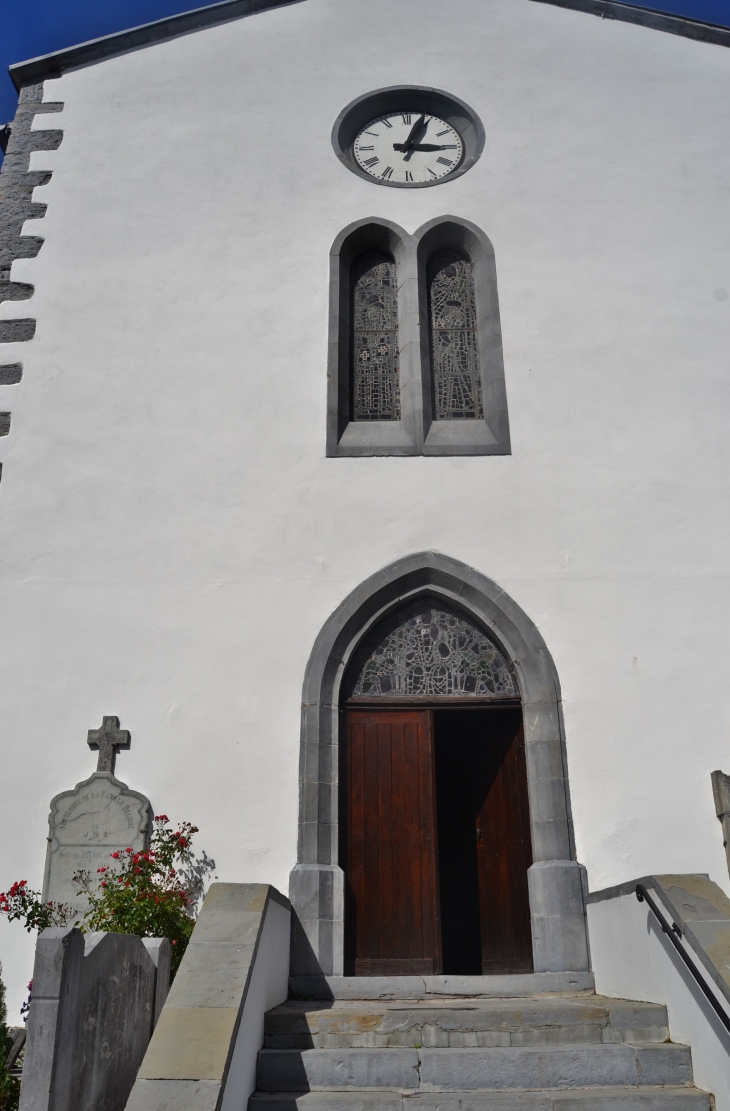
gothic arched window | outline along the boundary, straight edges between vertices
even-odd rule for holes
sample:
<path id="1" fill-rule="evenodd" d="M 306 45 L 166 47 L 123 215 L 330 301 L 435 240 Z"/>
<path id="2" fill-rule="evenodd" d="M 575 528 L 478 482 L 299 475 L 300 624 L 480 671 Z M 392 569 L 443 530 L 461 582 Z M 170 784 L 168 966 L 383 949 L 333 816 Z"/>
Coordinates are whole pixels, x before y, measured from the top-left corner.
<path id="1" fill-rule="evenodd" d="M 327 374 L 327 456 L 492 455 L 511 454 L 494 252 L 488 237 L 470 222 L 449 216 L 430 221 L 412 235 L 390 221 L 373 218 L 357 221 L 337 235 L 330 253 L 330 299 Z"/>
<path id="2" fill-rule="evenodd" d="M 348 670 L 345 686 L 345 697 L 376 697 L 416 696 L 433 697 L 450 696 L 515 697 L 519 694 L 510 668 L 504 656 L 486 634 L 463 615 L 440 600 L 426 596 L 396 610 L 383 620 L 365 639 L 358 649 Z"/>
<path id="3" fill-rule="evenodd" d="M 352 420 L 357 421 L 399 421 L 401 417 L 398 338 L 398 297 L 396 265 L 392 258 L 382 252 L 373 250 L 358 256 L 352 263 L 350 282 L 352 297 L 351 319 L 352 323 Z"/>
<path id="4" fill-rule="evenodd" d="M 448 247 L 435 253 L 428 261 L 426 269 L 433 399 L 433 416 L 435 420 L 483 419 L 484 415 L 477 331 L 477 319 L 473 263 L 460 252 Z"/>

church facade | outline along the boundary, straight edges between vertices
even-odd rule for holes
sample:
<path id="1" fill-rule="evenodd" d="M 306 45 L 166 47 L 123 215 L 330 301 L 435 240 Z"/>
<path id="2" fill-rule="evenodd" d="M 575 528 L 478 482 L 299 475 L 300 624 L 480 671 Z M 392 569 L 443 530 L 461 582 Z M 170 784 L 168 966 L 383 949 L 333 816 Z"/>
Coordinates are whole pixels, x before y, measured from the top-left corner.
<path id="1" fill-rule="evenodd" d="M 1 888 L 21 877 L 41 886 L 50 799 L 92 772 L 85 733 L 113 713 L 133 737 L 116 773 L 176 820 L 192 820 L 221 880 L 271 883 L 290 895 L 298 919 L 291 965 L 295 974 L 410 975 L 588 971 L 585 893 L 654 873 L 706 873 L 728 892 L 728 874 L 709 776 L 729 763 L 728 442 L 730 33 L 618 4 L 514 0 L 304 0 L 286 4 L 226 3 L 13 67 L 22 96 L 0 181 L 5 216 L 0 313 L 3 800 Z M 31 940 L 0 922 L 9 1002 L 20 1002 L 31 962 Z"/>

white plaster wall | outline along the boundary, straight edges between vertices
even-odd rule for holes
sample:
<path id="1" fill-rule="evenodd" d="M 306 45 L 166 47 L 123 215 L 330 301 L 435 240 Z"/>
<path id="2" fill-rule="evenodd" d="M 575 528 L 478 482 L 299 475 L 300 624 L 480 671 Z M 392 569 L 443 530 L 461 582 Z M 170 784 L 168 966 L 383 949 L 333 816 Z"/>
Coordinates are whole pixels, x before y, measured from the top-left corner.
<path id="1" fill-rule="evenodd" d="M 728 639 L 728 353 L 730 349 L 730 145 L 730 50 L 522 0 L 307 0 L 105 61 L 47 83 L 45 99 L 65 101 L 65 111 L 37 123 L 65 129 L 60 150 L 33 155 L 32 166 L 56 171 L 34 198 L 48 202 L 48 216 L 25 227 L 46 240 L 38 259 L 14 263 L 12 277 L 36 284 L 32 301 L 1 306 L 2 316 L 37 315 L 35 340 L 3 347 L 3 361 L 23 360 L 23 382 L 2 392 L 13 414 L 0 485 L 2 792 L 0 890 L 19 877 L 41 886 L 49 798 L 88 775 L 96 762 L 84 740 L 105 714 L 117 714 L 134 739 L 117 773 L 173 818 L 193 820 L 222 880 L 285 884 L 296 853 L 299 708 L 304 669 L 317 632 L 348 591 L 380 567 L 409 552 L 432 547 L 472 565 L 501 584 L 538 625 L 555 659 L 562 685 L 578 853 L 594 889 L 646 873 L 705 871 L 728 890 L 721 834 L 711 801 L 710 771 L 728 765 L 730 643 Z M 325 459 L 328 247 L 344 225 L 366 216 L 386 217 L 411 230 L 447 212 L 476 222 L 495 243 L 513 449 L 511 457 Z M 331 152 L 331 124 L 347 102 L 373 88 L 402 83 L 439 86 L 466 100 L 481 116 L 488 136 L 481 161 L 458 180 L 415 192 L 382 188 L 350 173 Z M 0 934 L 13 1018 L 31 969 L 31 939 L 3 921 Z"/>
<path id="2" fill-rule="evenodd" d="M 728 1111 L 730 1107 L 730 1037 L 668 940 L 663 936 L 660 925 L 645 904 L 640 904 L 633 894 L 588 905 L 587 911 L 591 952 L 598 994 L 667 1005 L 671 1041 L 691 1046 L 695 1086 L 714 1094 L 716 1111 Z M 716 990 L 689 946 L 683 942 L 690 956 L 728 1015 L 730 1009 L 724 997 Z"/>

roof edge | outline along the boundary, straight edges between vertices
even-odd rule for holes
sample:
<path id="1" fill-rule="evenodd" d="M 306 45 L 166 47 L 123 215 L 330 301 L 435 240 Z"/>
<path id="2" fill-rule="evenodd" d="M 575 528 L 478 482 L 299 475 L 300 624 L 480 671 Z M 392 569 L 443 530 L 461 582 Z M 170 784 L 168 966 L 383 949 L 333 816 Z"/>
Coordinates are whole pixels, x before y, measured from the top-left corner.
<path id="1" fill-rule="evenodd" d="M 67 70 L 102 60 L 111 56 L 173 38 L 177 36 L 265 10 L 295 3 L 302 0 L 222 0 L 217 3 L 128 29 L 95 39 L 42 56 L 11 65 L 8 71 L 17 91 L 24 85 L 39 83 L 46 79 L 59 76 Z"/>
<path id="2" fill-rule="evenodd" d="M 698 41 L 730 47 L 730 28 L 677 15 L 663 12 L 627 3 L 622 0 L 532 0 L 532 2 L 545 3 L 594 15 L 606 19 L 611 19 L 670 33 Z"/>
<path id="3" fill-rule="evenodd" d="M 8 70 L 17 91 L 23 86 L 59 76 L 67 70 L 102 60 L 111 56 L 265 10 L 297 3 L 303 0 L 220 0 L 220 2 L 102 37 L 49 54 L 11 65 Z M 730 47 L 730 28 L 638 6 L 618 0 L 531 0 L 594 15 L 604 19 L 612 19 L 678 35 L 695 40 Z"/>

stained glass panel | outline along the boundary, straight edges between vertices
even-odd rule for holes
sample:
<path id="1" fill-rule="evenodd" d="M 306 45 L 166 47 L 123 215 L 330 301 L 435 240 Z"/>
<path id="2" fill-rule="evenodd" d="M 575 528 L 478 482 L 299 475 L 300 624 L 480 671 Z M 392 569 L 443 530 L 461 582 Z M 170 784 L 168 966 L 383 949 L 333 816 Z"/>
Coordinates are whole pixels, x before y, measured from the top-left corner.
<path id="1" fill-rule="evenodd" d="M 512 674 L 503 655 L 485 633 L 439 600 L 426 597 L 396 611 L 379 624 L 359 648 L 348 671 L 345 687 L 346 696 L 424 696 L 429 697 L 470 695 L 514 697 L 518 693 Z"/>
<path id="2" fill-rule="evenodd" d="M 429 295 L 429 314 L 434 401 L 434 416 L 436 420 L 483 419 L 482 391 L 477 340 L 476 309 L 472 263 L 454 250 L 441 250 L 430 258 L 427 268 L 427 283 Z"/>
<path id="3" fill-rule="evenodd" d="M 387 420 L 400 420 L 400 403 L 396 267 L 394 262 L 381 252 L 371 251 L 357 258 L 353 264 L 351 273 L 353 336 L 353 409 L 352 418 L 356 421 Z"/>

